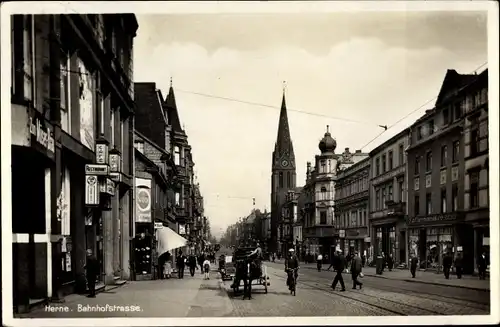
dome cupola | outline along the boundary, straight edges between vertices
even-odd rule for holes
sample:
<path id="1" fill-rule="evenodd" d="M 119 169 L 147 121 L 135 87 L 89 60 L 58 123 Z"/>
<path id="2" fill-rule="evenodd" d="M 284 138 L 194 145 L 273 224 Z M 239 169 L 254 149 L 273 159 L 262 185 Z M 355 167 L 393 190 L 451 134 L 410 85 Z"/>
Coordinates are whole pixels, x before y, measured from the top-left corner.
<path id="1" fill-rule="evenodd" d="M 323 153 L 327 153 L 329 152 L 334 153 L 337 145 L 335 140 L 331 135 L 329 131 L 329 125 L 327 125 L 327 130 L 322 140 L 320 141 L 318 146 L 322 154 Z"/>

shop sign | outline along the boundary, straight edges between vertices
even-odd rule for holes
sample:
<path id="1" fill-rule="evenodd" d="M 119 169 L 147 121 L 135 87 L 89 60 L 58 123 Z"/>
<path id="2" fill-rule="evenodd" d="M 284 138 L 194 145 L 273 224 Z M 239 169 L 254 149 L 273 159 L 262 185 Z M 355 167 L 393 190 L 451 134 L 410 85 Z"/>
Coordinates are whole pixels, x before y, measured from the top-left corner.
<path id="1" fill-rule="evenodd" d="M 345 230 L 339 230 L 339 237 L 341 238 L 345 238 Z"/>
<path id="2" fill-rule="evenodd" d="M 461 252 L 463 250 L 462 246 L 457 246 L 457 252 Z"/>
<path id="3" fill-rule="evenodd" d="M 154 224 L 154 228 L 157 229 L 162 229 L 164 227 L 163 224 L 164 223 L 159 222 L 155 222 Z"/>
<path id="4" fill-rule="evenodd" d="M 89 206 L 99 205 L 99 185 L 97 176 L 93 175 L 86 175 L 85 178 L 85 204 Z"/>
<path id="5" fill-rule="evenodd" d="M 419 217 L 411 217 L 410 219 L 410 223 L 421 223 L 428 222 L 445 221 L 449 221 L 457 219 L 457 215 L 455 214 L 436 214 L 438 215 L 434 215 Z"/>
<path id="6" fill-rule="evenodd" d="M 110 168 L 111 172 L 120 172 L 121 170 L 120 168 L 121 158 L 119 154 L 114 153 L 109 155 L 109 160 Z"/>
<path id="7" fill-rule="evenodd" d="M 98 143 L 96 146 L 96 163 L 99 164 L 108 164 L 108 148 L 109 148 L 107 144 Z"/>
<path id="8" fill-rule="evenodd" d="M 185 235 L 186 233 L 186 229 L 184 224 L 179 224 L 178 231 L 179 229 L 179 235 Z"/>
<path id="9" fill-rule="evenodd" d="M 121 183 L 122 181 L 122 177 L 121 173 L 117 172 L 111 172 L 109 176 L 110 176 L 111 180 L 115 181 L 113 182 Z"/>
<path id="10" fill-rule="evenodd" d="M 145 186 L 141 186 L 137 188 L 137 195 L 136 199 L 137 213 L 136 222 L 143 223 L 151 223 L 151 189 Z"/>
<path id="11" fill-rule="evenodd" d="M 30 129 L 30 133 L 35 136 L 35 140 L 41 145 L 52 153 L 56 152 L 55 151 L 55 143 L 53 133 L 48 127 L 44 128 L 41 123 L 39 118 L 29 118 Z"/>
<path id="12" fill-rule="evenodd" d="M 115 195 L 115 185 L 113 181 L 109 178 L 107 178 L 101 182 L 100 187 L 100 192 L 103 193 L 113 196 Z"/>
<path id="13" fill-rule="evenodd" d="M 110 175 L 109 174 L 109 166 L 105 164 L 86 164 L 85 167 L 85 171 L 87 175 L 106 176 Z"/>

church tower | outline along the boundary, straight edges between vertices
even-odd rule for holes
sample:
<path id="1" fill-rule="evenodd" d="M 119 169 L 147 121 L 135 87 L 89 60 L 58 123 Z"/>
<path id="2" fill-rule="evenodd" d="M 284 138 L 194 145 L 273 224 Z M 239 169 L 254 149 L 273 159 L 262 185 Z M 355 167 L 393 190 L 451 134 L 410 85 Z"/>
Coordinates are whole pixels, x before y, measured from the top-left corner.
<path id="1" fill-rule="evenodd" d="M 285 204 L 287 191 L 296 188 L 296 172 L 295 157 L 289 128 L 285 96 L 285 89 L 283 95 L 279 121 L 277 138 L 272 157 L 272 170 L 271 209 L 271 238 L 270 251 L 278 251 L 278 226 L 281 219 L 282 205 Z"/>

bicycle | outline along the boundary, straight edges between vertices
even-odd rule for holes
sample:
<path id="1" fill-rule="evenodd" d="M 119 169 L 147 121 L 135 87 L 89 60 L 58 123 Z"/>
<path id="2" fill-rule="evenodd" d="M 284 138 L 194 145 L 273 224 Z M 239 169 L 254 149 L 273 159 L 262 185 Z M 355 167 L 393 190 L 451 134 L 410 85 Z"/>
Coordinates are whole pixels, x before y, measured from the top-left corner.
<path id="1" fill-rule="evenodd" d="M 296 295 L 296 277 L 295 271 L 299 269 L 298 268 L 295 268 L 291 269 L 287 269 L 287 273 L 290 274 L 292 274 L 290 280 L 289 288 L 290 292 L 291 295 L 292 293 L 295 297 Z"/>

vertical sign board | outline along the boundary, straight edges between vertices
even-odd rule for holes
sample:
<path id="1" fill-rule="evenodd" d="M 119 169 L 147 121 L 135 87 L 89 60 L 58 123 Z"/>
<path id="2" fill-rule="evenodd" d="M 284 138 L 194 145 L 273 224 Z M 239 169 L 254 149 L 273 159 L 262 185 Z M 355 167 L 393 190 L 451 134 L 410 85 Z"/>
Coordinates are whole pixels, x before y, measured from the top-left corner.
<path id="1" fill-rule="evenodd" d="M 185 235 L 186 233 L 186 229 L 184 224 L 179 224 L 178 230 L 179 228 L 179 234 L 181 235 Z"/>
<path id="2" fill-rule="evenodd" d="M 96 163 L 99 164 L 108 164 L 108 145 L 106 144 L 99 143 L 97 144 L 96 145 Z"/>
<path id="3" fill-rule="evenodd" d="M 97 176 L 93 175 L 86 175 L 85 178 L 85 204 L 89 206 L 92 206 L 99 205 L 99 185 Z"/>
<path id="4" fill-rule="evenodd" d="M 151 216 L 151 180 L 149 179 L 136 178 L 136 223 L 152 223 Z"/>

